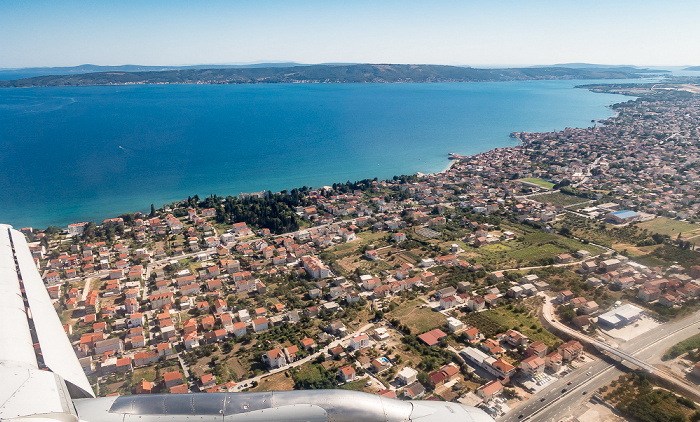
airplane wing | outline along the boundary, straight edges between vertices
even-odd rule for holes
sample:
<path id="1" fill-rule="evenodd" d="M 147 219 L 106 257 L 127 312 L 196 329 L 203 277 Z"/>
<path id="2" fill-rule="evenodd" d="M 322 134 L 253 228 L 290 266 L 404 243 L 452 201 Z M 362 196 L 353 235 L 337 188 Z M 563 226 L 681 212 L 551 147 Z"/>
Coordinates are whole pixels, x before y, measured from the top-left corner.
<path id="1" fill-rule="evenodd" d="M 249 393 L 210 393 L 143 395 L 96 398 L 57 316 L 30 252 L 24 234 L 0 223 L 0 345 L 0 420 L 5 421 L 116 422 L 138 421 L 143 422 L 211 421 L 262 422 L 296 421 L 323 422 L 377 421 L 396 422 L 488 422 L 493 420 L 483 410 L 454 403 L 427 401 L 401 401 L 364 393 L 344 390 L 322 390 Z"/>

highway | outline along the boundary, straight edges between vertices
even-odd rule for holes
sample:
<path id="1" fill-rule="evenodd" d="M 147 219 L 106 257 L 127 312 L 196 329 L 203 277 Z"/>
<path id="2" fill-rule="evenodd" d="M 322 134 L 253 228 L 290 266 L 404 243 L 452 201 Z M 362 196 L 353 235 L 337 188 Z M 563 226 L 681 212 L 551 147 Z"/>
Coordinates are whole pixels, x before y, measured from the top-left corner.
<path id="1" fill-rule="evenodd" d="M 497 418 L 497 422 L 511 422 L 533 420 L 540 421 L 555 422 L 572 415 L 572 411 L 588 400 L 595 391 L 621 375 L 623 371 L 603 360 L 597 361 L 583 365 L 562 378 L 552 382 L 539 392 L 513 409 L 507 415 Z M 621 341 L 620 351 L 631 355 L 647 364 L 656 364 L 661 362 L 661 356 L 672 345 L 700 332 L 700 311 L 683 319 L 661 325 L 626 342 Z M 686 389 L 697 391 L 697 386 L 683 378 L 655 368 L 654 372 L 659 373 L 666 378 L 672 377 L 677 385 L 684 385 Z"/>

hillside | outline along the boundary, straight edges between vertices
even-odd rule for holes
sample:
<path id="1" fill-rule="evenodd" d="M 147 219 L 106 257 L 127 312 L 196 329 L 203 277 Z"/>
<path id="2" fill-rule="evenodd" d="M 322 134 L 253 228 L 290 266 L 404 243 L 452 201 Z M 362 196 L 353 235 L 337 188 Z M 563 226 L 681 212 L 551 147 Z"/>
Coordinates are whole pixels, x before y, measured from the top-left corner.
<path id="1" fill-rule="evenodd" d="M 556 67 L 542 68 L 480 69 L 473 68 L 435 65 L 359 64 L 354 65 L 320 65 L 285 67 L 243 68 L 203 69 L 185 69 L 158 71 L 118 72 L 113 71 L 79 74 L 42 76 L 0 82 L 0 87 L 84 86 L 97 85 L 158 84 L 240 84 L 263 83 L 396 83 L 419 82 L 468 82 L 565 79 L 604 79 L 637 78 L 638 74 L 616 70 L 596 69 L 576 69 Z"/>

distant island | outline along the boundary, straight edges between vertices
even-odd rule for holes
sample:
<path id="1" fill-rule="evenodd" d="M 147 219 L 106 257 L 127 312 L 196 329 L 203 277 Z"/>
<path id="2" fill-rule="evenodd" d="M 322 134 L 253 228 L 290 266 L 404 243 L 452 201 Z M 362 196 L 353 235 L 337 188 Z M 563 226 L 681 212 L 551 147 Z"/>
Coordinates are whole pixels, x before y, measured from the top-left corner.
<path id="1" fill-rule="evenodd" d="M 266 83 L 415 83 L 438 82 L 471 82 L 576 79 L 618 79 L 641 78 L 645 70 L 632 68 L 589 68 L 541 67 L 497 69 L 482 69 L 466 67 L 434 65 L 370 64 L 348 64 L 343 65 L 317 65 L 282 67 L 278 66 L 259 67 L 178 69 L 158 71 L 108 71 L 89 73 L 39 76 L 14 80 L 0 81 L 0 87 L 44 87 L 151 84 L 243 84 Z"/>

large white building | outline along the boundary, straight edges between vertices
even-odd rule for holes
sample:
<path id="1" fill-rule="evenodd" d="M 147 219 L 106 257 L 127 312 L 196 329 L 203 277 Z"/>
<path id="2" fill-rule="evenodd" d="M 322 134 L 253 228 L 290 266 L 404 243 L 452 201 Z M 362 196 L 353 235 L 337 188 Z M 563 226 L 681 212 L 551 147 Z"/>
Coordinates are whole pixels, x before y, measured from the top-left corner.
<path id="1" fill-rule="evenodd" d="M 78 223 L 70 224 L 68 227 L 68 235 L 82 235 L 85 229 L 89 223 L 87 222 L 81 222 L 83 223 Z"/>
<path id="2" fill-rule="evenodd" d="M 644 311 L 641 309 L 631 304 L 625 304 L 599 316 L 598 319 L 599 324 L 607 327 L 618 328 L 626 325 L 639 319 L 643 315 Z"/>

